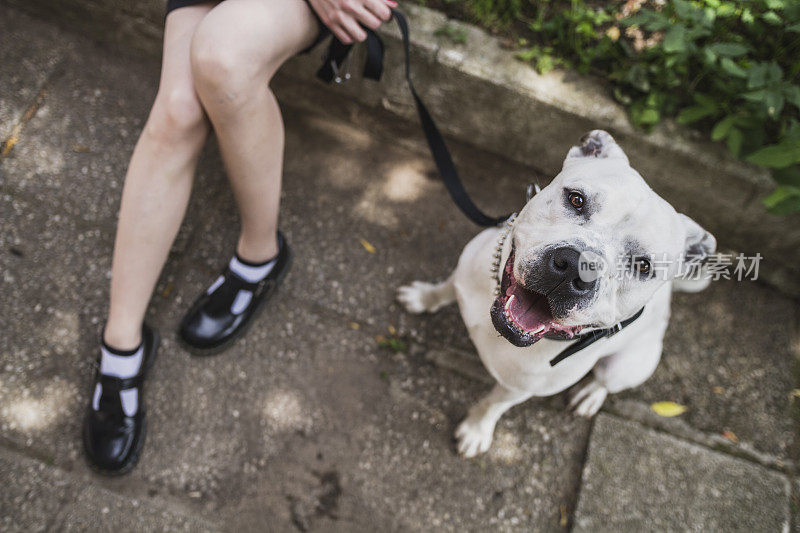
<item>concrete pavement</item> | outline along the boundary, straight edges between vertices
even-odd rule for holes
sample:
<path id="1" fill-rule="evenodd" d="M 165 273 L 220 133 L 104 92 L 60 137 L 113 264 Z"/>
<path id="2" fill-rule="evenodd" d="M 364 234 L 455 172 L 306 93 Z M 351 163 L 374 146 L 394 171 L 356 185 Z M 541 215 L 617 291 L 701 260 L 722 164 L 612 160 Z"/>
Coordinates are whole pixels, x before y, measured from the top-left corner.
<path id="1" fill-rule="evenodd" d="M 417 127 L 331 95 L 321 86 L 276 82 L 288 131 L 281 225 L 296 250 L 295 264 L 283 288 L 247 336 L 222 356 L 194 359 L 177 342 L 174 329 L 188 303 L 213 280 L 234 246 L 238 223 L 218 152 L 211 142 L 203 157 L 188 216 L 154 295 L 149 320 L 165 337 L 147 392 L 150 432 L 141 465 L 121 480 L 98 477 L 83 463 L 79 440 L 80 418 L 87 400 L 98 336 L 105 312 L 115 217 L 125 167 L 157 86 L 158 63 L 109 50 L 8 9 L 0 23 L 0 135 L 18 140 L 0 161 L 0 259 L 2 296 L 0 362 L 0 530 L 268 530 L 272 531 L 475 530 L 783 530 L 799 527 L 795 513 L 797 442 L 796 301 L 758 283 L 719 282 L 699 295 L 677 295 L 663 361 L 651 381 L 610 401 L 594 422 L 565 413 L 563 397 L 531 401 L 512 410 L 498 425 L 495 445 L 487 455 L 468 461 L 455 456 L 450 434 L 467 409 L 489 386 L 454 308 L 429 317 L 409 316 L 393 302 L 394 287 L 411 280 L 445 277 L 475 230 L 450 202 L 434 174 Z M 457 143 L 454 152 L 468 186 L 489 213 L 520 208 L 527 182 L 548 180 L 531 170 Z M 690 407 L 679 419 L 659 419 L 647 406 L 659 400 L 674 400 Z M 402 352 L 380 346 L 376 336 L 402 339 Z M 371 254 L 359 240 L 375 246 Z"/>

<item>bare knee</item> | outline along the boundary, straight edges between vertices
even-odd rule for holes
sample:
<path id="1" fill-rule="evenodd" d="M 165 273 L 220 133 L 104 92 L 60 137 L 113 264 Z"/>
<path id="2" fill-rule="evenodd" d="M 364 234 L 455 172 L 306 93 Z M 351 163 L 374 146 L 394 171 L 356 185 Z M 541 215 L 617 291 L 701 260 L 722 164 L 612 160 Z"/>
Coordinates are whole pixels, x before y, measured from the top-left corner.
<path id="1" fill-rule="evenodd" d="M 145 133 L 166 145 L 173 146 L 178 143 L 197 140 L 202 143 L 209 128 L 203 107 L 194 89 L 190 84 L 184 86 L 170 87 L 164 87 L 159 90 L 145 128 Z"/>
<path id="2" fill-rule="evenodd" d="M 280 63 L 278 50 L 262 49 L 256 53 L 241 39 L 227 31 L 218 29 L 211 21 L 203 21 L 193 35 L 191 48 L 191 63 L 194 82 L 201 100 L 212 116 L 214 111 L 229 111 L 239 109 L 249 101 L 254 91 L 264 89 Z"/>

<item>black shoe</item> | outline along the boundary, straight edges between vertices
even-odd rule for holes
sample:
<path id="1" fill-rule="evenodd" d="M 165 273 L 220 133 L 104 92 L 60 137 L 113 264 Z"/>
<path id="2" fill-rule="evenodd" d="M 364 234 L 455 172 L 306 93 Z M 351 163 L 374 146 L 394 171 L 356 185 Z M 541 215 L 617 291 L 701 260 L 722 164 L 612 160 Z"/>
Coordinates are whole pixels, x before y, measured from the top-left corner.
<path id="1" fill-rule="evenodd" d="M 226 267 L 217 283 L 213 284 L 214 290 L 201 295 L 184 317 L 179 328 L 180 337 L 199 355 L 209 355 L 217 353 L 229 346 L 233 341 L 243 334 L 265 302 L 275 291 L 285 276 L 291 264 L 291 251 L 282 233 L 278 231 L 278 243 L 279 249 L 274 267 L 261 282 L 251 283 L 242 279 Z M 243 310 L 235 314 L 232 310 L 233 304 L 241 291 L 249 291 L 252 295 Z"/>
<path id="2" fill-rule="evenodd" d="M 143 347 L 143 358 L 139 374 L 135 377 L 123 379 L 100 374 L 98 365 L 94 383 L 100 383 L 101 389 L 97 411 L 92 407 L 94 402 L 90 401 L 83 428 L 83 442 L 86 455 L 91 465 L 102 473 L 112 475 L 121 475 L 131 470 L 137 463 L 144 443 L 146 431 L 146 422 L 143 398 L 143 385 L 146 374 L 156 357 L 159 340 L 157 333 L 144 324 L 142 332 Z M 120 391 L 137 388 L 137 410 L 133 416 L 127 416 L 123 409 Z"/>

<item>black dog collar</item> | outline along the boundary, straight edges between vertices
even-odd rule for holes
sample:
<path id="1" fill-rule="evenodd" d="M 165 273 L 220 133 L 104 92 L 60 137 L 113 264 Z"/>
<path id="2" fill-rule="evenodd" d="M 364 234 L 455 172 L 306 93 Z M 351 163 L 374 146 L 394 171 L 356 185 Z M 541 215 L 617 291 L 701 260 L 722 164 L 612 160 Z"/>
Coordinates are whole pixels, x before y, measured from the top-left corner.
<path id="1" fill-rule="evenodd" d="M 572 339 L 557 339 L 567 341 L 576 341 L 557 355 L 557 356 L 550 360 L 550 367 L 554 366 L 568 357 L 586 348 L 595 342 L 603 338 L 610 337 L 617 333 L 632 323 L 642 315 L 644 308 L 643 306 L 639 311 L 629 318 L 618 323 L 611 327 L 592 331 L 578 336 Z"/>

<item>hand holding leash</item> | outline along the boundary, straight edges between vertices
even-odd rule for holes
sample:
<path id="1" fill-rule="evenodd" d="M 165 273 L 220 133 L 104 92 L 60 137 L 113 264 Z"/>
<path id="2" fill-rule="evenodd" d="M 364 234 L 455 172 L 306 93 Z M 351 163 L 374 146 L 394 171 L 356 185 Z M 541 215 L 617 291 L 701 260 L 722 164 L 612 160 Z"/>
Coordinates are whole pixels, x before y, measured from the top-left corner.
<path id="1" fill-rule="evenodd" d="M 396 10 L 390 11 L 401 33 L 405 59 L 405 78 L 414 101 L 426 140 L 440 176 L 452 199 L 465 215 L 476 224 L 483 226 L 493 226 L 503 223 L 510 215 L 496 217 L 485 214 L 475 205 L 463 185 L 444 138 L 416 90 L 411 77 L 410 42 L 408 22 L 403 14 Z M 346 44 L 337 39 L 333 39 L 325 56 L 323 64 L 316 74 L 322 81 L 342 83 L 348 77 L 342 74 L 344 64 L 352 48 L 352 43 Z M 363 73 L 364 78 L 380 80 L 383 68 L 384 44 L 375 31 L 367 28 L 365 41 L 366 57 Z"/>
<path id="2" fill-rule="evenodd" d="M 309 0 L 310 4 L 321 20 L 343 44 L 351 44 L 355 42 L 363 42 L 368 38 L 365 29 L 375 30 L 384 22 L 390 20 L 392 13 L 390 8 L 397 7 L 397 2 L 393 0 Z"/>

